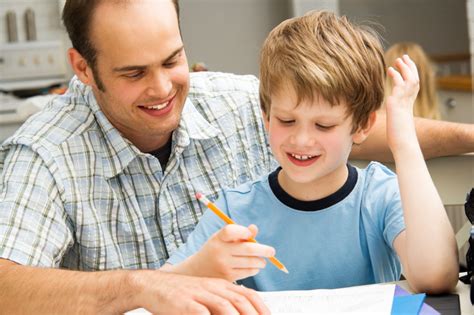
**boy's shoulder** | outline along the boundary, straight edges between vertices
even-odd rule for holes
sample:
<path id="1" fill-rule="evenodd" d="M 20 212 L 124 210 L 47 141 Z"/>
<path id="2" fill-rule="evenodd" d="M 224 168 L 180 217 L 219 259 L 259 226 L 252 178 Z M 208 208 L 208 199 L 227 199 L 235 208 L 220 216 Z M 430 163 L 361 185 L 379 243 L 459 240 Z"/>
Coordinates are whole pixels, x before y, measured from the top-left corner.
<path id="1" fill-rule="evenodd" d="M 265 174 L 254 180 L 250 180 L 235 187 L 223 189 L 221 196 L 225 199 L 227 203 L 231 203 L 237 201 L 239 204 L 247 202 L 252 203 L 263 198 L 265 196 L 271 191 L 268 181 L 269 174 Z"/>
<path id="2" fill-rule="evenodd" d="M 358 172 L 358 183 L 360 195 L 363 205 L 374 204 L 381 205 L 379 204 L 399 200 L 399 189 L 397 175 L 387 166 L 379 162 L 371 162 L 364 168 L 356 168 Z"/>
<path id="3" fill-rule="evenodd" d="M 359 174 L 370 178 L 374 177 L 374 179 L 384 179 L 388 177 L 392 177 L 397 175 L 389 168 L 389 167 L 379 162 L 375 161 L 371 161 L 365 168 L 358 168 Z"/>

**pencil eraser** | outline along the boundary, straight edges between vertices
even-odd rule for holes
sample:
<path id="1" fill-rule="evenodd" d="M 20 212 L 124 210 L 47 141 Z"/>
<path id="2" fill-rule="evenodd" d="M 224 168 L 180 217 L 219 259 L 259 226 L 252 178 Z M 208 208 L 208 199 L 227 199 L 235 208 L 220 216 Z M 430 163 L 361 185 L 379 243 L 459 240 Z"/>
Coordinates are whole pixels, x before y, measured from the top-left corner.
<path id="1" fill-rule="evenodd" d="M 203 195 L 201 193 L 197 192 L 195 195 L 197 199 L 201 199 Z"/>

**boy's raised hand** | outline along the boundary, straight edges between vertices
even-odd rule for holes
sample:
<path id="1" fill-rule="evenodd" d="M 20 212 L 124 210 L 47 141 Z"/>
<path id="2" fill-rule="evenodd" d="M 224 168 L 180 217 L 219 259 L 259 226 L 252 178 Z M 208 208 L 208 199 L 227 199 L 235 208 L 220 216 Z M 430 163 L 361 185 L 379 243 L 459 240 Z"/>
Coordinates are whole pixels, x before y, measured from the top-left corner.
<path id="1" fill-rule="evenodd" d="M 389 67 L 388 74 L 392 81 L 393 86 L 392 93 L 386 99 L 387 125 L 387 138 L 388 144 L 394 155 L 394 151 L 403 147 L 403 145 L 417 143 L 415 127 L 413 119 L 413 108 L 419 88 L 419 78 L 417 69 L 415 64 L 407 54 L 396 60 L 394 67 Z"/>
<path id="2" fill-rule="evenodd" d="M 234 281 L 255 275 L 266 266 L 266 260 L 264 259 L 275 255 L 275 251 L 272 247 L 258 243 L 248 242 L 247 240 L 257 235 L 258 231 L 257 227 L 253 225 L 246 227 L 234 224 L 230 224 L 225 226 L 211 237 L 203 246 L 199 251 L 188 259 L 187 264 L 190 264 L 194 270 L 194 274 L 199 276 L 216 277 Z"/>

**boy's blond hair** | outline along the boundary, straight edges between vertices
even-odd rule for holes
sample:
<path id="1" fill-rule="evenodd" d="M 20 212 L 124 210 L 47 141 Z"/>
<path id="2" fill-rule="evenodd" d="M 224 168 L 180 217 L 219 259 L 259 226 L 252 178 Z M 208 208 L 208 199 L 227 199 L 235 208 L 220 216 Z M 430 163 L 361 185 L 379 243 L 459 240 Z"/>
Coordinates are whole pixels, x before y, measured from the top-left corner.
<path id="1" fill-rule="evenodd" d="M 352 116 L 353 124 L 352 132 L 366 126 L 370 114 L 380 108 L 384 98 L 385 65 L 383 55 L 383 49 L 378 36 L 373 30 L 352 24 L 346 17 L 338 17 L 333 13 L 325 11 L 312 11 L 303 16 L 286 20 L 271 31 L 265 41 L 261 52 L 260 69 L 260 99 L 263 112 L 268 117 L 271 106 L 271 95 L 277 93 L 288 84 L 295 89 L 298 99 L 298 104 L 303 100 L 313 101 L 317 94 L 334 106 L 345 100 L 347 104 L 347 115 Z"/>
<path id="2" fill-rule="evenodd" d="M 417 66 L 420 82 L 420 89 L 414 104 L 414 115 L 416 116 L 433 119 L 441 119 L 440 109 L 439 111 L 435 73 L 435 67 L 421 46 L 412 42 L 400 42 L 391 46 L 385 53 L 385 61 L 387 65 L 393 65 L 396 59 L 404 54 L 408 54 Z M 387 77 L 386 84 L 386 93 L 389 94 L 392 88 L 392 81 Z"/>

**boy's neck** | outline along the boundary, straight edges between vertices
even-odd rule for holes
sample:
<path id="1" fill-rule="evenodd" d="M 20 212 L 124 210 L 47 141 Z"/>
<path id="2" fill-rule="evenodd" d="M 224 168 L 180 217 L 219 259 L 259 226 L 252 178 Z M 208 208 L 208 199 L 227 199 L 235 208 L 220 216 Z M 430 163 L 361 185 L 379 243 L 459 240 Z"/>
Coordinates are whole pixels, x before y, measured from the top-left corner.
<path id="1" fill-rule="evenodd" d="M 346 182 L 348 178 L 348 168 L 346 164 L 344 164 L 334 171 L 326 175 L 311 182 L 305 183 L 298 183 L 292 180 L 288 177 L 283 169 L 281 169 L 278 175 L 278 183 L 285 192 L 297 200 L 306 201 L 310 201 L 319 200 L 331 195 L 338 191 Z"/>

